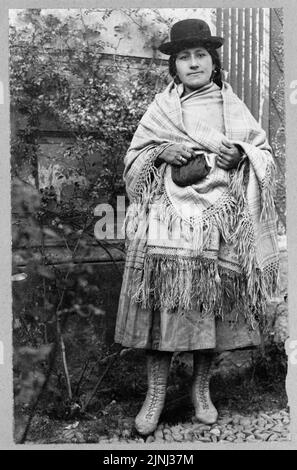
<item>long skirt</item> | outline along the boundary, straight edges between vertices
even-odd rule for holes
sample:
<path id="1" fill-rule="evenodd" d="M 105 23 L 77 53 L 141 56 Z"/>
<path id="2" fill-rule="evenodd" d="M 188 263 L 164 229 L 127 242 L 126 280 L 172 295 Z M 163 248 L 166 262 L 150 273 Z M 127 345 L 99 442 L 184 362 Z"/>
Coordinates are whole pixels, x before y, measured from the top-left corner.
<path id="1" fill-rule="evenodd" d="M 157 350 L 162 351 L 188 351 L 204 349 L 213 349 L 218 352 L 228 350 L 256 346 L 260 345 L 260 333 L 258 328 L 252 329 L 246 322 L 241 312 L 231 312 L 222 320 L 209 315 L 205 316 L 195 310 L 191 310 L 180 315 L 170 311 L 154 309 L 146 309 L 131 300 L 129 293 L 129 288 L 132 278 L 132 269 L 126 267 L 121 290 L 115 332 L 115 341 L 125 347 Z"/>

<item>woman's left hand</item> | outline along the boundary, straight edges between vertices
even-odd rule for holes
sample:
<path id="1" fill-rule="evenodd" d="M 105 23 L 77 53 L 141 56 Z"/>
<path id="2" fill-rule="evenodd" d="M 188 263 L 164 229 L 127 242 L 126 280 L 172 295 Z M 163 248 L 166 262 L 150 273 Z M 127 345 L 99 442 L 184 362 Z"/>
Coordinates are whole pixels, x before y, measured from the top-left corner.
<path id="1" fill-rule="evenodd" d="M 226 140 L 222 140 L 221 146 L 220 148 L 220 152 L 217 158 L 217 166 L 222 169 L 226 170 L 230 170 L 237 167 L 242 158 L 242 153 L 239 148 L 225 139 Z"/>

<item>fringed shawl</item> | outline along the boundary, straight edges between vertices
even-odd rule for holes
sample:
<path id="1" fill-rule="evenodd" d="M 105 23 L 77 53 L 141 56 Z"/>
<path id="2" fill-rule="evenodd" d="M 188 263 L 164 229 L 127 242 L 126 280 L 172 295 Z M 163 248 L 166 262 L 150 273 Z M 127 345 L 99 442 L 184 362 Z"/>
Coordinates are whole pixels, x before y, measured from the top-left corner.
<path id="1" fill-rule="evenodd" d="M 223 317 L 225 311 L 236 308 L 242 312 L 252 325 L 264 319 L 266 304 L 277 286 L 279 260 L 277 243 L 276 220 L 273 198 L 273 186 L 275 167 L 266 135 L 244 104 L 233 92 L 230 85 L 223 83 L 222 94 L 225 135 L 197 119 L 195 135 L 190 135 L 184 127 L 180 100 L 175 83 L 171 83 L 162 93 L 158 94 L 141 120 L 125 159 L 124 177 L 130 202 L 125 224 L 128 248 L 125 268 L 132 268 L 134 272 L 130 295 L 144 307 L 167 309 L 181 313 L 188 309 L 195 308 L 204 313 Z M 203 149 L 210 155 L 218 154 L 221 142 L 225 136 L 233 143 L 240 145 L 244 152 L 244 159 L 236 170 L 226 172 L 217 168 L 209 175 L 210 180 L 209 191 L 199 193 L 199 186 L 180 188 L 172 182 L 170 166 L 166 163 L 156 166 L 156 159 L 166 147 L 175 143 L 187 145 L 194 149 Z"/>

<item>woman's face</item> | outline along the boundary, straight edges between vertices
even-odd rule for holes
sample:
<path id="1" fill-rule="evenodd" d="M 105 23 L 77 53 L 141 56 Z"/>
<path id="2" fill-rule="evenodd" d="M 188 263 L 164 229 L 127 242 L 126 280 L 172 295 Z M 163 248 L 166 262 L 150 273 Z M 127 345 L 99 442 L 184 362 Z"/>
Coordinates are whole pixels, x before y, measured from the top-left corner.
<path id="1" fill-rule="evenodd" d="M 204 48 L 199 46 L 199 47 L 188 48 L 177 53 L 176 62 L 176 68 L 178 77 L 184 85 L 185 89 L 185 95 L 209 83 L 213 71 L 215 67 L 213 63 L 212 58 L 208 51 Z"/>

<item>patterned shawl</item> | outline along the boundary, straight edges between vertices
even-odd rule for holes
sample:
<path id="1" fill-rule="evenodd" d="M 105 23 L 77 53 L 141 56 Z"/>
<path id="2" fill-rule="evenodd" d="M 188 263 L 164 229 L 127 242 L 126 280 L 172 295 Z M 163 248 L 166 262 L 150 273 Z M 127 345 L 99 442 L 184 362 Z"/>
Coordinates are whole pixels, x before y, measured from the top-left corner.
<path id="1" fill-rule="evenodd" d="M 190 134 L 183 124 L 181 103 L 176 85 L 172 82 L 162 93 L 158 94 L 141 120 L 125 159 L 124 177 L 130 202 L 125 224 L 128 248 L 125 268 L 134 269 L 134 281 L 130 292 L 136 302 L 140 302 L 143 307 L 161 308 L 181 313 L 187 309 L 197 308 L 203 313 L 208 313 L 223 317 L 225 312 L 236 308 L 238 313 L 242 312 L 252 325 L 264 319 L 266 305 L 277 285 L 279 261 L 277 241 L 276 218 L 273 199 L 274 163 L 265 133 L 244 104 L 233 92 L 230 84 L 224 83 L 221 92 L 223 107 L 225 134 L 211 127 L 196 116 L 195 133 Z M 244 157 L 237 169 L 227 172 L 214 166 L 206 182 L 180 189 L 171 179 L 171 166 L 164 162 L 158 167 L 155 163 L 158 156 L 166 147 L 175 143 L 184 144 L 194 149 L 203 149 L 213 162 L 225 135 L 232 143 L 240 145 L 244 152 Z"/>

